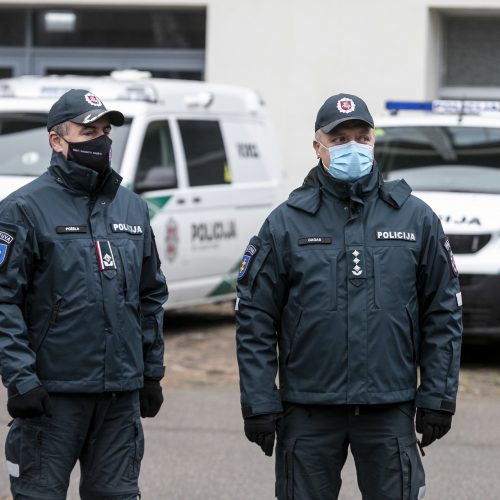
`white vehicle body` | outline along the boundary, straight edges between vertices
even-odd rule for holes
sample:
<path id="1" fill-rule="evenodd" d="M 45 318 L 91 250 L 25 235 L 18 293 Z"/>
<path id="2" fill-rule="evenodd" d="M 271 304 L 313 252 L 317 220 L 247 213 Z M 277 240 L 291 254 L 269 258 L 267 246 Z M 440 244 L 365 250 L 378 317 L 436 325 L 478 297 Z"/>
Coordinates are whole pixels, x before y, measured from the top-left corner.
<path id="1" fill-rule="evenodd" d="M 450 240 L 458 270 L 463 298 L 464 332 L 468 338 L 500 338 L 500 311 L 496 300 L 500 293 L 500 112 L 496 103 L 469 103 L 472 107 L 459 103 L 445 102 L 447 113 L 435 112 L 440 106 L 433 106 L 434 111 L 399 111 L 390 115 L 377 117 L 375 121 L 376 145 L 375 150 L 376 158 L 385 178 L 404 178 L 413 189 L 413 194 L 427 203 L 440 218 L 445 232 Z M 466 114 L 459 113 L 465 109 Z"/>
<path id="2" fill-rule="evenodd" d="M 165 308 L 176 308 L 234 298 L 236 276 L 243 252 L 250 237 L 257 232 L 267 215 L 282 198 L 281 188 L 282 170 L 276 151 L 274 135 L 266 111 L 257 94 L 249 89 L 196 82 L 154 79 L 134 71 L 114 73 L 111 77 L 23 77 L 0 81 L 0 143 L 3 153 L 0 162 L 0 199 L 42 173 L 49 166 L 50 150 L 44 122 L 51 105 L 62 93 L 71 88 L 84 88 L 98 95 L 109 109 L 119 109 L 126 117 L 125 126 L 113 128 L 113 167 L 123 178 L 122 184 L 139 193 L 148 203 L 158 249 L 171 294 Z"/>

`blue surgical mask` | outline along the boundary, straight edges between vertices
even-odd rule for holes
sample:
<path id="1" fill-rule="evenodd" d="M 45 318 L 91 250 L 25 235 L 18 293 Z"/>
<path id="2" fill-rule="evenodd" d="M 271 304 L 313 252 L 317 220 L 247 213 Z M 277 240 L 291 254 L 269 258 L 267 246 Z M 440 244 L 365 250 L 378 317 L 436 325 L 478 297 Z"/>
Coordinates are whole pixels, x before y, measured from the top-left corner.
<path id="1" fill-rule="evenodd" d="M 346 144 L 327 148 L 320 143 L 325 149 L 328 149 L 330 156 L 330 165 L 328 168 L 329 173 L 335 178 L 342 181 L 354 181 L 368 174 L 371 170 L 373 163 L 373 147 L 369 145 L 359 143 L 354 140 Z"/>

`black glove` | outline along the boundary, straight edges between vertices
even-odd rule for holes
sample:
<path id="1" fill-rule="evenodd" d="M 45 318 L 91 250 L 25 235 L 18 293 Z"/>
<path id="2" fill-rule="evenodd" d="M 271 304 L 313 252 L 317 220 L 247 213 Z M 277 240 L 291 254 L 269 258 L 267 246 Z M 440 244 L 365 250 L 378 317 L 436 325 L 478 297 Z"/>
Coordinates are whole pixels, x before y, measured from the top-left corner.
<path id="1" fill-rule="evenodd" d="M 7 409 L 12 418 L 32 418 L 44 415 L 48 417 L 52 417 L 51 407 L 49 395 L 45 388 L 43 386 L 39 386 L 23 394 L 19 394 L 16 390 L 9 390 L 9 397 L 7 403 Z"/>
<path id="2" fill-rule="evenodd" d="M 155 380 L 145 380 L 144 385 L 139 394 L 140 402 L 140 413 L 143 418 L 156 416 L 160 409 L 164 400 L 162 393 L 162 389 L 159 381 Z"/>
<path id="3" fill-rule="evenodd" d="M 244 418 L 244 428 L 245 434 L 248 440 L 259 445 L 263 451 L 268 456 L 272 456 L 274 446 L 275 436 L 282 419 L 282 413 L 276 413 L 272 414 L 265 414 Z"/>
<path id="4" fill-rule="evenodd" d="M 416 419 L 416 428 L 417 432 L 422 434 L 421 446 L 424 447 L 429 445 L 437 439 L 442 438 L 450 429 L 453 415 L 449 412 L 422 408 L 417 408 Z"/>

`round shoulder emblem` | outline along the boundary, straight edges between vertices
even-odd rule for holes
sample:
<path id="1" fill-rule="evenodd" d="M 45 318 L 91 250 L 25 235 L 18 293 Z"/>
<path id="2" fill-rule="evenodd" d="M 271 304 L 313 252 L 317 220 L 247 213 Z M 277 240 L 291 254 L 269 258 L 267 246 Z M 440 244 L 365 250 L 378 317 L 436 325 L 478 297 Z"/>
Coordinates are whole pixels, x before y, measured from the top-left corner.
<path id="1" fill-rule="evenodd" d="M 86 101 L 93 106 L 100 107 L 104 106 L 102 104 L 102 103 L 98 97 L 91 93 L 88 93 L 84 95 Z"/>
<path id="2" fill-rule="evenodd" d="M 354 111 L 355 109 L 355 104 L 353 100 L 349 98 L 345 97 L 344 97 L 337 102 L 337 109 L 342 113 L 350 113 Z"/>

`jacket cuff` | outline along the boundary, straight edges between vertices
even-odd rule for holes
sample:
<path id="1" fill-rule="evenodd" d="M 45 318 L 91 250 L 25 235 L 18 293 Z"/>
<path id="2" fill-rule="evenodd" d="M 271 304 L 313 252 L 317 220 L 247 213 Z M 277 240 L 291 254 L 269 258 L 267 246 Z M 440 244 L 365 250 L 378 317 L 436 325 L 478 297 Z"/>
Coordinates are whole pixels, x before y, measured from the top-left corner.
<path id="1" fill-rule="evenodd" d="M 144 380 L 154 380 L 159 381 L 164 377 L 165 371 L 165 367 L 160 365 L 146 365 L 144 371 Z"/>
<path id="2" fill-rule="evenodd" d="M 8 396 L 11 397 L 17 395 L 21 395 L 26 393 L 37 387 L 42 386 L 40 381 L 37 376 L 33 375 L 27 379 L 16 383 L 12 383 L 8 388 Z"/>
<path id="3" fill-rule="evenodd" d="M 421 408 L 425 408 L 429 409 L 436 410 L 446 411 L 454 414 L 456 409 L 456 401 L 432 396 L 428 396 L 417 394 L 416 401 L 416 406 Z"/>
<path id="4" fill-rule="evenodd" d="M 259 415 L 265 414 L 282 413 L 283 409 L 281 403 L 273 402 L 267 403 L 258 404 L 251 406 L 242 406 L 242 414 L 243 418 Z"/>

